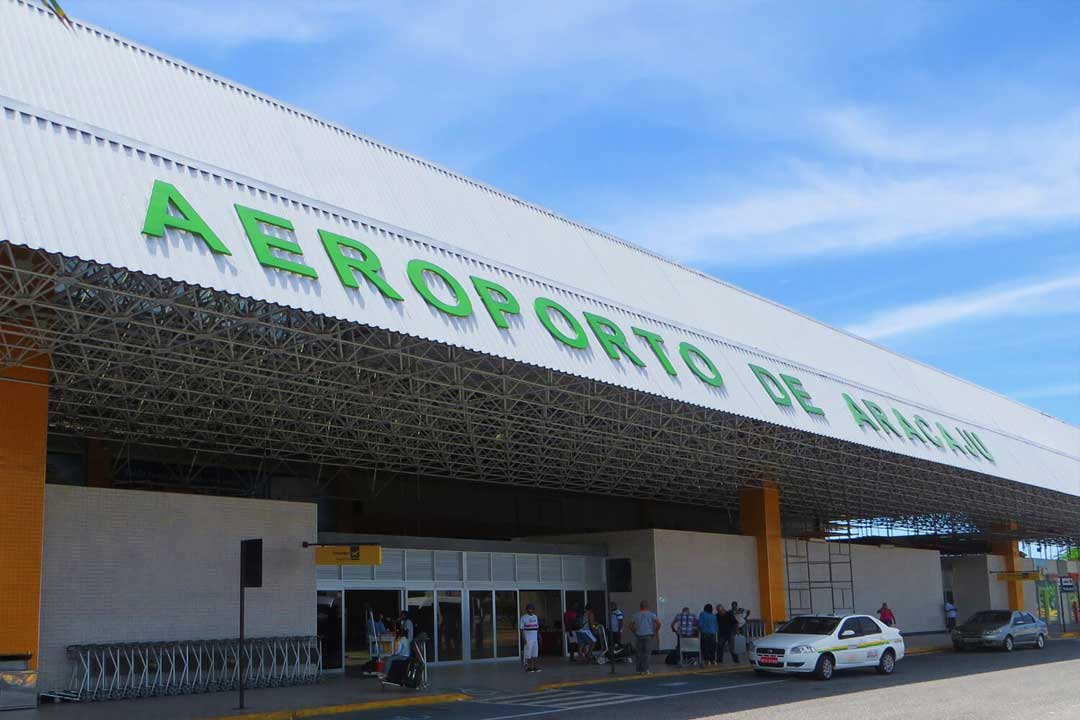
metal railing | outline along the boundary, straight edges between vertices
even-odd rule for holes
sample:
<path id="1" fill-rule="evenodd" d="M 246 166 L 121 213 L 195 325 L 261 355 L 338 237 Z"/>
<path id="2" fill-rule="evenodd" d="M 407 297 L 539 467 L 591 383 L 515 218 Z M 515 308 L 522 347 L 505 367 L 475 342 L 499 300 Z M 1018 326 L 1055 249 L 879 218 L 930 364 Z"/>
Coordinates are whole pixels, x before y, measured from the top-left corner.
<path id="1" fill-rule="evenodd" d="M 762 637 L 770 633 L 766 630 L 764 621 L 760 619 L 748 619 L 743 629 L 743 632 L 748 640 L 751 640 Z"/>
<path id="2" fill-rule="evenodd" d="M 73 664 L 68 691 L 57 695 L 73 700 L 101 700 L 215 692 L 239 688 L 239 642 L 237 638 L 179 641 L 74 645 L 67 647 L 68 658 Z M 280 636 L 244 640 L 246 658 L 244 688 L 254 688 L 317 683 L 322 677 L 321 645 L 317 636 Z"/>

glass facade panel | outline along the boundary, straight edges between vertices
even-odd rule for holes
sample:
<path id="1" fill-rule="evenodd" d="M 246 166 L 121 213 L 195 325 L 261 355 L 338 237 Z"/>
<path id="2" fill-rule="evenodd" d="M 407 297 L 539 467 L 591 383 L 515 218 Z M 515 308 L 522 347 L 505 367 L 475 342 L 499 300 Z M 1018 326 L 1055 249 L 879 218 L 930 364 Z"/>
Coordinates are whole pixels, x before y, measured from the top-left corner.
<path id="1" fill-rule="evenodd" d="M 438 620 L 436 629 L 438 638 L 438 661 L 455 661 L 463 659 L 462 646 L 462 618 L 463 612 L 461 591 L 452 591 L 438 590 L 437 594 Z"/>
<path id="2" fill-rule="evenodd" d="M 495 595 L 495 640 L 497 657 L 517 657 L 519 653 L 519 637 L 518 628 L 519 614 L 516 590 L 496 590 Z"/>
<path id="3" fill-rule="evenodd" d="M 470 659 L 485 659 L 494 657 L 494 638 L 492 637 L 494 616 L 492 592 L 487 590 L 469 592 Z"/>
<path id="4" fill-rule="evenodd" d="M 586 605 L 591 608 L 593 615 L 593 622 L 601 624 L 606 627 L 608 624 L 608 619 L 606 597 L 606 593 L 601 590 L 589 590 L 586 594 Z"/>
<path id="5" fill-rule="evenodd" d="M 426 657 L 430 662 L 435 660 L 433 640 L 435 636 L 435 600 L 433 591 L 424 591 L 410 590 L 407 594 L 407 603 L 409 618 L 414 622 L 414 640 L 423 632 L 427 638 L 423 644 Z"/>

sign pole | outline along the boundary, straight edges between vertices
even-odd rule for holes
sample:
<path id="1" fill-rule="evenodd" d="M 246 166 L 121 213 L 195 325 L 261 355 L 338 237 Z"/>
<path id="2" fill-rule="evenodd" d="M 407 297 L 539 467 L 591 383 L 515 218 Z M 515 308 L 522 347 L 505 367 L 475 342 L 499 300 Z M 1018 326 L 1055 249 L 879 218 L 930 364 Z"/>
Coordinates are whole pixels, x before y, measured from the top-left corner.
<path id="1" fill-rule="evenodd" d="M 250 539 L 240 541 L 240 598 L 238 660 L 239 682 L 239 709 L 245 709 L 244 696 L 247 666 L 246 657 L 245 626 L 245 589 L 249 587 L 258 588 L 262 587 L 262 565 L 263 543 L 262 539 Z"/>
<path id="2" fill-rule="evenodd" d="M 245 709 L 244 698 L 245 672 L 246 668 L 244 647 L 245 623 L 245 584 L 242 572 L 241 574 L 240 591 L 239 632 L 238 659 L 239 671 L 239 709 Z"/>

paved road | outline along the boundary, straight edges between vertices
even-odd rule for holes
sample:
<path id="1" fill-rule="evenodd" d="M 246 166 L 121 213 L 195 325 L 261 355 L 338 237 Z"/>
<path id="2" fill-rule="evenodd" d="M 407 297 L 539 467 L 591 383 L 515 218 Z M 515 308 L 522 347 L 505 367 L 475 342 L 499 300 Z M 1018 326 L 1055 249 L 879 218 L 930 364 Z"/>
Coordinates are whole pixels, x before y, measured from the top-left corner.
<path id="1" fill-rule="evenodd" d="M 708 676 L 689 676 L 587 686 L 537 693 L 506 694 L 490 691 L 474 701 L 396 711 L 375 711 L 335 717 L 363 720 L 495 720 L 587 717 L 591 720 L 623 720 L 642 717 L 659 720 L 693 720 L 716 717 L 726 720 L 761 720 L 788 717 L 798 720 L 835 720 L 839 718 L 985 720 L 1013 720 L 1032 717 L 1048 720 L 1080 718 L 1080 639 L 1051 642 L 1044 651 L 1018 650 L 1011 654 L 980 652 L 958 654 L 944 653 L 909 657 L 900 663 L 893 677 L 880 677 L 872 671 L 843 672 L 827 683 L 801 678 L 760 678 L 748 672 Z"/>

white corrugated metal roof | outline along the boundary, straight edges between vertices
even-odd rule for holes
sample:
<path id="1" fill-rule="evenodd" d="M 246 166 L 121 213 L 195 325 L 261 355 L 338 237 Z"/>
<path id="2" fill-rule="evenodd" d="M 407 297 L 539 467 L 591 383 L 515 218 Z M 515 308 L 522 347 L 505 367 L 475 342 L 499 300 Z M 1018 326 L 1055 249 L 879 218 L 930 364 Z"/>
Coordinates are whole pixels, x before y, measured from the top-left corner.
<path id="1" fill-rule="evenodd" d="M 0 98 L 6 98 L 0 133 L 0 238 L 425 337 L 782 424 L 1080 495 L 1080 432 L 1078 428 L 606 235 L 96 28 L 80 25 L 70 31 L 34 4 L 0 1 Z M 627 330 L 631 323 L 660 332 L 672 346 L 685 339 L 706 349 L 725 375 L 725 390 L 717 393 L 685 373 L 672 380 L 653 361 L 644 372 L 607 359 L 594 343 L 587 353 L 558 346 L 526 310 L 509 333 L 496 330 L 478 305 L 474 317 L 459 322 L 431 310 L 414 294 L 404 303 L 383 303 L 378 297 L 347 292 L 337 282 L 314 233 L 321 227 L 360 238 L 377 250 L 396 288 L 407 294 L 404 265 L 412 257 L 431 257 L 464 281 L 470 272 L 508 285 L 527 309 L 537 294 L 555 298 L 578 312 L 586 309 L 609 316 Z M 850 392 L 911 415 L 918 413 L 980 430 L 997 457 L 994 464 L 886 438 L 854 426 L 839 393 Z M 231 203 L 241 202 L 288 217 L 322 281 L 314 283 L 264 269 L 246 248 Z M 139 234 L 151 186 L 158 178 L 175 184 L 235 251 L 229 259 L 213 256 L 189 237 L 171 234 L 167 244 Z M 824 421 L 771 404 L 747 369 L 747 361 L 797 373 L 827 415 Z"/>

